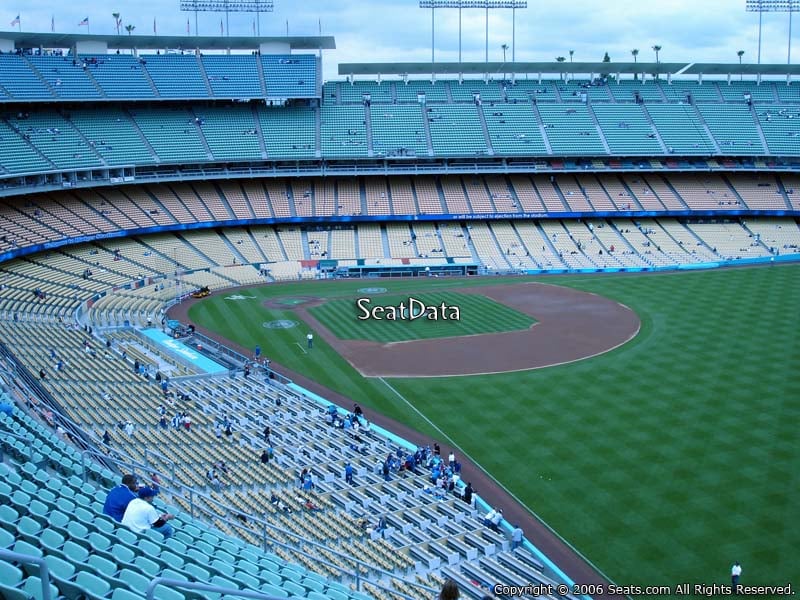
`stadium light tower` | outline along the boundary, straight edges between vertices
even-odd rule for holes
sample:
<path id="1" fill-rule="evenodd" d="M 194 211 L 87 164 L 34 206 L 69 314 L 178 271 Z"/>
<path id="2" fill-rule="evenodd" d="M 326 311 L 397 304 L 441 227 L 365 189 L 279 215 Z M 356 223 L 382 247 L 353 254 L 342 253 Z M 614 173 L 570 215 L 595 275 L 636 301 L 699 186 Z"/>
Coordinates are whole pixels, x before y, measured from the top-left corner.
<path id="1" fill-rule="evenodd" d="M 434 56 L 435 29 L 434 16 L 436 8 L 457 8 L 459 12 L 459 24 L 458 43 L 459 65 L 462 61 L 462 25 L 461 13 L 462 9 L 485 9 L 485 60 L 488 64 L 488 21 L 489 9 L 512 9 L 512 62 L 515 62 L 515 13 L 517 8 L 527 8 L 527 0 L 419 0 L 419 8 L 431 8 L 431 15 L 432 63 L 434 63 Z"/>
<path id="2" fill-rule="evenodd" d="M 787 64 L 791 64 L 792 16 L 794 12 L 800 12 L 800 0 L 746 0 L 746 10 L 749 12 L 758 12 L 759 16 L 758 39 L 758 52 L 757 63 L 761 65 L 762 18 L 764 12 L 789 12 L 789 27 Z"/>
<path id="3" fill-rule="evenodd" d="M 260 12 L 272 12 L 274 8 L 274 4 L 273 0 L 180 0 L 180 10 L 194 12 L 195 16 L 195 34 L 199 36 L 198 29 L 198 12 L 224 12 L 226 17 L 226 35 L 230 36 L 229 19 L 229 12 L 246 13 L 257 13 L 257 35 L 260 36 Z"/>

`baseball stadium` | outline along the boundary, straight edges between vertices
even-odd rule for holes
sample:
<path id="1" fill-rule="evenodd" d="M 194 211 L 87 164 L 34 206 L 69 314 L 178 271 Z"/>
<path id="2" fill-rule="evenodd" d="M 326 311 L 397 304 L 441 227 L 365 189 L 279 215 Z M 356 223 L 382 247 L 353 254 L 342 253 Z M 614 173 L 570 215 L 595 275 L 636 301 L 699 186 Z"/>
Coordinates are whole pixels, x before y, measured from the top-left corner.
<path id="1" fill-rule="evenodd" d="M 94 34 L 67 34 L 0 31 L 0 586 L 0 597 L 9 600 L 306 598 L 313 600 L 711 596 L 741 593 L 766 599 L 793 595 L 799 582 L 800 376 L 800 68 L 792 63 L 677 62 L 632 60 L 521 62 L 488 60 L 489 0 L 485 0 L 487 60 L 411 62 L 339 62 L 332 78 L 323 64 L 338 46 L 334 35 L 289 36 L 233 35 L 165 35 L 119 34 Z M 113 495 L 131 494 L 117 516 L 108 510 Z"/>

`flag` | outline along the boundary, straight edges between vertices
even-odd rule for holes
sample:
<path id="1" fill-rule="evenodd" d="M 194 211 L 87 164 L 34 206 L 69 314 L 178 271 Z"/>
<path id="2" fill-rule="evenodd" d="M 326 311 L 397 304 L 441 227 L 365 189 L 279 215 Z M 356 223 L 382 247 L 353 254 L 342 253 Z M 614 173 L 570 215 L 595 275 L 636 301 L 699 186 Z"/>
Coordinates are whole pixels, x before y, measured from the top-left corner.
<path id="1" fill-rule="evenodd" d="M 157 35 L 157 31 L 156 18 L 154 17 L 153 25 L 153 29 L 154 35 Z"/>
<path id="2" fill-rule="evenodd" d="M 223 35 L 224 31 L 223 22 L 221 18 L 220 23 L 220 35 Z"/>
<path id="3" fill-rule="evenodd" d="M 78 23 L 78 26 L 88 26 L 89 24 L 89 18 L 87 17 L 82 20 L 82 21 Z"/>
<path id="4" fill-rule="evenodd" d="M 256 34 L 256 24 L 255 20 L 253 20 L 252 24 L 253 32 L 254 37 Z"/>
<path id="5" fill-rule="evenodd" d="M 186 30 L 187 35 L 191 34 L 190 33 L 190 23 L 188 18 L 187 17 Z"/>
<path id="6" fill-rule="evenodd" d="M 51 32 L 53 32 L 55 31 L 54 16 L 51 16 Z"/>
<path id="7" fill-rule="evenodd" d="M 15 19 L 11 21 L 10 25 L 13 26 L 20 25 L 21 21 L 20 20 L 20 15 L 18 14 Z"/>

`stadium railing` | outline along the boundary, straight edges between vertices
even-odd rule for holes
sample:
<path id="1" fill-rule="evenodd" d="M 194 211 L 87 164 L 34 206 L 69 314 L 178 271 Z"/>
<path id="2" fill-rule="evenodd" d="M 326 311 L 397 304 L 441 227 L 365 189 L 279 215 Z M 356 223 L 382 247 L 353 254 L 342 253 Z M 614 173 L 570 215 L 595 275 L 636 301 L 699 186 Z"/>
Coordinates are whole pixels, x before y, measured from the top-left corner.
<path id="1" fill-rule="evenodd" d="M 51 600 L 53 597 L 51 591 L 50 576 L 48 566 L 44 559 L 37 557 L 3 549 L 0 549 L 0 559 L 27 564 L 34 564 L 38 566 L 39 570 L 42 589 L 41 596 L 41 600 Z"/>

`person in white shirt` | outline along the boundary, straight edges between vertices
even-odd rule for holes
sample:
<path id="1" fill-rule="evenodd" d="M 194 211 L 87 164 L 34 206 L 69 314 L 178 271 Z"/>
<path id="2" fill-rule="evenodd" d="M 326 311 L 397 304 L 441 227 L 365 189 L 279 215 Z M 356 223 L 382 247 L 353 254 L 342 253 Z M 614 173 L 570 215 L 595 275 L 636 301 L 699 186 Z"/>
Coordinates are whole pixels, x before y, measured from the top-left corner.
<path id="1" fill-rule="evenodd" d="M 731 572 L 731 581 L 734 593 L 737 593 L 736 587 L 738 586 L 739 579 L 742 572 L 742 569 L 740 564 L 737 560 L 732 567 Z"/>
<path id="2" fill-rule="evenodd" d="M 512 549 L 516 549 L 518 547 L 522 544 L 523 534 L 523 530 L 517 525 L 512 532 L 511 538 L 512 540 Z"/>
<path id="3" fill-rule="evenodd" d="M 163 535 L 166 540 L 173 535 L 175 529 L 167 522 L 175 517 L 168 513 L 159 514 L 152 504 L 153 500 L 157 493 L 155 489 L 148 487 L 144 487 L 138 490 L 138 497 L 130 501 L 120 522 L 137 533 L 142 533 L 149 529 L 154 529 Z"/>

